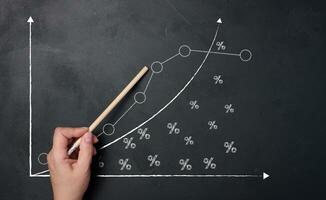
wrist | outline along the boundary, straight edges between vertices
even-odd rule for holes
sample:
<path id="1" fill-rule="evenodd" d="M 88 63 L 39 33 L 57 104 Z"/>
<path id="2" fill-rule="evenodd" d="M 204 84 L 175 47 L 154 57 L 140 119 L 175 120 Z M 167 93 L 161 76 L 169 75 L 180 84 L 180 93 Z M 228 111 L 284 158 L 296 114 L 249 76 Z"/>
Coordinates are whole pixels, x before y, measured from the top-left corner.
<path id="1" fill-rule="evenodd" d="M 82 200 L 83 198 L 82 194 L 81 196 L 75 195 L 77 196 L 65 195 L 58 195 L 54 194 L 54 198 L 52 199 L 57 200 Z"/>

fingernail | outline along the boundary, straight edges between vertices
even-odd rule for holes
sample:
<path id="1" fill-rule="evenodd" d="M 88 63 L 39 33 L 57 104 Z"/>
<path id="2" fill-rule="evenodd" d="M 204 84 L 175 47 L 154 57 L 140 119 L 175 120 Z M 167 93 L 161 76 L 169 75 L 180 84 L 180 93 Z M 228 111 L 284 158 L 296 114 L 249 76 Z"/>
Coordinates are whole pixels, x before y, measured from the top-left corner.
<path id="1" fill-rule="evenodd" d="M 87 132 L 84 137 L 84 141 L 88 144 L 92 144 L 92 134 L 89 132 Z"/>
<path id="2" fill-rule="evenodd" d="M 88 127 L 81 127 L 82 129 L 87 130 L 88 130 Z"/>

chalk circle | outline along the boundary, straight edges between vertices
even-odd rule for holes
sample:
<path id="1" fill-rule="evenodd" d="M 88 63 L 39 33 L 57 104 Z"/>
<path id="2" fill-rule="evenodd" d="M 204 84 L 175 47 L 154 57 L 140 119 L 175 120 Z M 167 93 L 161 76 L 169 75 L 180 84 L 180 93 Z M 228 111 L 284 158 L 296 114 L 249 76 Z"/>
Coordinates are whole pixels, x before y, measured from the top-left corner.
<path id="1" fill-rule="evenodd" d="M 241 62 L 242 61 L 246 62 L 250 60 L 251 60 L 252 56 L 252 55 L 251 51 L 247 49 L 242 49 L 244 50 L 241 50 L 239 55 L 240 55 Z"/>
<path id="2" fill-rule="evenodd" d="M 134 100 L 137 104 L 141 104 L 145 102 L 146 100 L 146 94 L 143 92 L 137 92 L 134 96 Z"/>
<path id="3" fill-rule="evenodd" d="M 104 162 L 100 161 L 98 164 L 99 167 L 102 168 L 104 167 Z"/>
<path id="4" fill-rule="evenodd" d="M 39 154 L 37 160 L 38 158 L 38 163 L 42 165 L 47 165 L 47 153 L 43 153 Z"/>
<path id="5" fill-rule="evenodd" d="M 104 125 L 102 129 L 104 134 L 107 135 L 113 135 L 115 131 L 115 126 L 113 124 L 109 123 L 108 123 Z"/>
<path id="6" fill-rule="evenodd" d="M 181 57 L 188 57 L 190 55 L 191 51 L 190 47 L 187 45 L 181 45 L 179 48 L 179 53 Z"/>
<path id="7" fill-rule="evenodd" d="M 151 65 L 151 69 L 153 73 L 158 73 L 162 72 L 163 68 L 163 66 L 161 62 L 157 61 L 153 62 Z"/>

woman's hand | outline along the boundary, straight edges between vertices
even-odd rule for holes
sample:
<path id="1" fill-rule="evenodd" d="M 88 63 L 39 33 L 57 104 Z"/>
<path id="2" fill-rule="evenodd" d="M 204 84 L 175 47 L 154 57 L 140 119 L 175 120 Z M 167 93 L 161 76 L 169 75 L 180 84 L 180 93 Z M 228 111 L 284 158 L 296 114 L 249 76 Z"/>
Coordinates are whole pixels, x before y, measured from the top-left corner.
<path id="1" fill-rule="evenodd" d="M 47 157 L 50 173 L 51 181 L 53 192 L 54 200 L 81 200 L 88 186 L 90 178 L 90 168 L 92 160 L 92 156 L 96 154 L 96 151 L 93 145 L 99 140 L 95 136 L 88 132 L 88 128 L 56 128 L 54 132 L 53 142 L 53 146 Z M 74 139 L 82 136 L 82 140 L 79 148 L 79 152 L 74 152 L 70 158 L 67 153 L 69 146 L 74 140 Z"/>

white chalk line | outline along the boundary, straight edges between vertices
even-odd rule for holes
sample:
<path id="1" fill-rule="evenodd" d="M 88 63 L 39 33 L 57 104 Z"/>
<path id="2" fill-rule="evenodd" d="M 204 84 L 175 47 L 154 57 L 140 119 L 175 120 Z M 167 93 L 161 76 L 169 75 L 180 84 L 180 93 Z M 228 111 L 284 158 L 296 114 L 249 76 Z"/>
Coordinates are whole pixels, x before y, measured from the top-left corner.
<path id="1" fill-rule="evenodd" d="M 232 53 L 222 52 L 218 52 L 212 51 L 208 53 L 212 54 L 226 55 L 235 56 L 240 56 L 240 54 Z M 207 53 L 209 52 L 204 50 L 191 49 L 191 52 L 203 53 Z"/>
<path id="2" fill-rule="evenodd" d="M 151 74 L 149 78 L 147 83 L 143 92 L 145 94 L 151 81 L 153 77 L 154 74 L 151 70 Z"/>
<path id="3" fill-rule="evenodd" d="M 162 65 L 171 60 L 180 55 L 179 53 L 178 53 L 174 55 L 162 62 L 161 63 Z"/>
<path id="4" fill-rule="evenodd" d="M 31 177 L 32 173 L 32 61 L 31 63 L 32 55 L 32 51 L 31 47 L 32 43 L 31 39 L 32 37 L 32 24 L 33 23 L 29 22 L 29 174 Z"/>
<path id="5" fill-rule="evenodd" d="M 129 112 L 133 107 L 136 103 L 135 101 L 121 116 L 117 119 L 113 125 L 114 126 Z"/>
<path id="6" fill-rule="evenodd" d="M 215 34 L 209 49 L 207 52 L 205 57 L 200 65 L 194 74 L 190 79 L 178 93 L 164 106 L 157 112 L 149 118 L 142 123 L 125 134 L 116 139 L 109 143 L 99 148 L 99 150 L 101 150 L 117 142 L 127 136 L 133 132 L 137 129 L 141 127 L 145 124 L 152 120 L 154 118 L 164 110 L 177 98 L 178 98 L 181 93 L 185 90 L 195 77 L 201 69 L 206 61 L 208 57 L 209 53 L 210 53 L 216 39 L 217 34 L 219 29 L 219 25 L 218 23 Z"/>
<path id="7" fill-rule="evenodd" d="M 156 174 L 146 175 L 139 174 L 135 175 L 97 175 L 97 177 L 102 177 L 121 178 L 148 178 L 155 177 L 153 178 L 159 177 L 163 177 L 161 178 L 167 177 L 165 178 L 176 177 L 182 177 L 197 178 L 195 177 L 202 178 L 207 178 L 212 177 L 210 178 L 223 177 L 231 178 L 229 177 L 238 178 L 244 178 L 255 177 L 253 178 L 259 177 L 263 177 L 260 175 L 243 175 L 239 174 L 235 175 L 221 174 Z"/>
<path id="8" fill-rule="evenodd" d="M 49 172 L 49 168 L 48 170 L 46 170 L 33 174 L 34 175 L 40 175 L 44 173 Z"/>
<path id="9" fill-rule="evenodd" d="M 96 136 L 96 137 L 100 137 L 104 132 L 103 131 Z"/>
<path id="10" fill-rule="evenodd" d="M 145 175 L 141 174 L 125 175 L 112 175 L 98 174 L 100 175 L 96 175 L 96 177 L 109 178 L 259 178 L 263 177 L 262 175 L 238 174 L 155 174 Z M 50 177 L 50 175 L 46 174 L 47 175 L 39 174 L 34 174 L 30 177 Z"/>
<path id="11" fill-rule="evenodd" d="M 34 178 L 36 177 L 39 178 L 46 177 L 50 177 L 50 175 L 49 174 L 43 175 L 42 175 L 33 174 L 29 176 Z"/>

